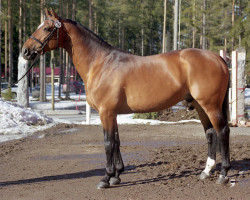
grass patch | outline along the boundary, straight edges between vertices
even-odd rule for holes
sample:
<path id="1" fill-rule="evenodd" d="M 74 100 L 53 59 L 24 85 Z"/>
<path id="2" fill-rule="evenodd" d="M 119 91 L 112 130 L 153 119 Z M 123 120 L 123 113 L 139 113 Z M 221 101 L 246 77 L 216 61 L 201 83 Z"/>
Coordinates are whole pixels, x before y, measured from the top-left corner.
<path id="1" fill-rule="evenodd" d="M 15 95 L 11 92 L 11 88 L 7 88 L 6 91 L 7 92 L 3 92 L 1 93 L 4 100 L 9 101 L 14 98 Z"/>
<path id="2" fill-rule="evenodd" d="M 155 119 L 159 116 L 159 112 L 151 112 L 149 113 L 138 113 L 134 114 L 133 119 Z"/>

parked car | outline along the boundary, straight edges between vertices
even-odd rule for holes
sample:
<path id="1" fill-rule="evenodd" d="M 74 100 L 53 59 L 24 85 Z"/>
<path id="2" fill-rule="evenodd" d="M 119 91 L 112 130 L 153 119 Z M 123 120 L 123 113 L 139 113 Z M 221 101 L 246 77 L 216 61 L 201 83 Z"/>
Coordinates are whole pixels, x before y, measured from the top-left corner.
<path id="1" fill-rule="evenodd" d="M 76 92 L 74 93 L 79 94 L 81 90 L 81 93 L 84 93 L 85 91 L 84 83 L 80 81 L 73 81 L 75 82 L 70 82 L 70 92 Z M 63 84 L 63 88 L 62 92 L 65 93 L 66 93 L 67 89 L 67 84 Z"/>
<path id="2" fill-rule="evenodd" d="M 40 86 L 36 86 L 32 88 L 32 97 L 35 98 L 39 98 L 40 96 Z"/>
<path id="3" fill-rule="evenodd" d="M 7 93 L 8 91 L 8 87 L 9 83 L 7 82 L 2 82 L 1 85 L 1 92 L 3 93 Z M 17 90 L 18 86 L 17 85 L 13 85 L 12 87 L 11 85 L 11 89 L 12 97 L 15 98 L 17 97 Z"/>

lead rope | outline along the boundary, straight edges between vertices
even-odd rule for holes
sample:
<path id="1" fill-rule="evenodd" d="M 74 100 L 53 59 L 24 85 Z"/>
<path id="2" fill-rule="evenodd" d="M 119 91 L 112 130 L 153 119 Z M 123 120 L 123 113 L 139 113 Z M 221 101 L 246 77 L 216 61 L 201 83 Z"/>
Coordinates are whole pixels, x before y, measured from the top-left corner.
<path id="1" fill-rule="evenodd" d="M 1 89 L 1 92 L 10 88 L 16 84 L 18 84 L 29 72 L 34 66 L 36 62 L 37 61 L 39 56 L 37 56 L 34 61 L 33 61 L 31 65 L 25 74 L 18 80 L 14 83 L 10 83 L 10 84 L 7 88 L 3 89 Z"/>

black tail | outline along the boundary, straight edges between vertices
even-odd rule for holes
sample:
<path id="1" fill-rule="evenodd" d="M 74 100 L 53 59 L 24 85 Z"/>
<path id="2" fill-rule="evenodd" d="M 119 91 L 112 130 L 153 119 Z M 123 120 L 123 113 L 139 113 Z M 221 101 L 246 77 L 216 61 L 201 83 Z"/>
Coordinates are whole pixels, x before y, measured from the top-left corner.
<path id="1" fill-rule="evenodd" d="M 229 92 L 229 82 L 228 84 L 227 90 L 226 92 L 222 106 L 223 117 L 224 117 L 226 123 L 224 124 L 227 125 L 228 125 L 228 121 L 229 107 L 229 100 L 228 96 Z M 222 153 L 221 152 L 221 145 L 217 137 L 216 142 L 216 152 Z"/>
<path id="2" fill-rule="evenodd" d="M 224 99 L 223 103 L 222 108 L 223 115 L 226 122 L 227 125 L 228 123 L 228 119 L 229 121 L 228 117 L 229 113 L 229 97 L 228 99 L 229 91 L 229 82 L 227 88 L 227 89 Z"/>

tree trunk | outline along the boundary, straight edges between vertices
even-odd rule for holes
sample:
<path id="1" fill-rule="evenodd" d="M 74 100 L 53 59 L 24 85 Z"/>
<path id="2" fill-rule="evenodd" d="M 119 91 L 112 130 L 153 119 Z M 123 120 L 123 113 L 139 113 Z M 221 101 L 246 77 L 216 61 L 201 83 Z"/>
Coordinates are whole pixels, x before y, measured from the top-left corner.
<path id="1" fill-rule="evenodd" d="M 174 13 L 174 42 L 173 49 L 176 50 L 177 50 L 178 40 L 177 42 L 178 36 L 178 16 L 179 12 L 178 14 L 179 10 L 179 0 L 175 0 Z"/>
<path id="2" fill-rule="evenodd" d="M 76 21 L 76 0 L 73 0 L 72 5 L 72 20 L 75 21 Z M 73 72 L 73 80 L 76 81 L 77 79 L 77 74 L 76 69 L 74 74 Z M 74 68 L 75 70 L 75 68 L 71 59 L 70 60 L 71 68 Z"/>
<path id="3" fill-rule="evenodd" d="M 8 30 L 8 26 L 7 28 L 8 24 L 6 23 L 8 23 L 6 19 L 5 24 L 5 80 L 7 83 L 7 75 L 8 77 L 7 73 L 8 59 L 8 40 L 7 42 L 8 38 L 7 40 L 8 35 L 7 37 Z"/>
<path id="4" fill-rule="evenodd" d="M 227 38 L 226 31 L 227 33 L 226 27 L 227 13 L 225 9 L 225 16 L 224 14 L 225 18 L 224 30 L 225 28 L 224 32 L 225 36 L 224 37 L 224 51 L 227 52 Z"/>
<path id="5" fill-rule="evenodd" d="M 1 54 L 2 40 L 2 19 L 0 19 L 0 85 L 1 87 L 2 77 L 2 67 Z M 2 0 L 0 0 L 0 13 L 2 13 Z M 0 90 L 0 99 L 1 97 L 1 88 Z"/>
<path id="6" fill-rule="evenodd" d="M 54 50 L 52 50 L 51 53 L 51 58 L 50 62 L 51 70 L 51 93 L 52 101 L 51 99 L 52 106 L 52 110 L 55 110 L 55 100 L 54 96 L 55 98 L 54 93 L 55 89 L 54 85 L 55 87 L 54 82 Z"/>
<path id="7" fill-rule="evenodd" d="M 206 0 L 203 0 L 203 6 L 202 11 L 203 9 L 202 20 L 202 35 L 201 33 L 202 37 L 202 42 L 201 40 L 202 45 L 202 49 L 206 49 L 206 36 L 205 38 L 206 32 L 205 33 L 206 27 L 206 13 L 205 15 L 206 7 Z"/>
<path id="8" fill-rule="evenodd" d="M 26 37 L 26 0 L 23 0 L 23 42 L 24 44 L 27 38 Z"/>
<path id="9" fill-rule="evenodd" d="M 41 55 L 40 58 L 40 102 L 46 102 L 46 76 L 45 59 L 45 55 Z M 44 20 L 44 16 L 43 12 L 45 1 L 43 0 L 41 0 L 40 14 L 41 18 L 41 24 Z"/>
<path id="10" fill-rule="evenodd" d="M 65 55 L 66 59 L 66 82 L 67 86 L 66 93 L 66 99 L 70 99 L 70 82 L 69 67 L 69 57 L 68 52 L 64 53 L 67 55 Z M 68 18 L 69 12 L 69 5 L 67 2 L 66 7 L 66 18 Z"/>
<path id="11" fill-rule="evenodd" d="M 119 44 L 119 48 L 121 48 L 121 17 L 119 12 L 118 23 L 118 38 Z"/>
<path id="12" fill-rule="evenodd" d="M 61 47 L 59 50 L 59 57 L 60 55 L 59 64 L 60 70 L 59 85 L 58 98 L 61 99 L 61 93 L 62 93 L 61 89 L 63 82 L 64 73 L 63 72 L 63 50 Z M 59 15 L 62 16 L 62 0 L 59 0 Z"/>
<path id="13" fill-rule="evenodd" d="M 9 30 L 9 83 L 10 85 L 12 81 L 13 69 L 13 38 L 12 21 L 12 4 L 11 0 L 8 0 L 8 12 L 9 20 L 8 18 L 9 28 L 8 26 Z"/>
<path id="14" fill-rule="evenodd" d="M 19 21 L 18 28 L 19 32 L 18 30 L 19 34 L 19 55 L 21 53 L 22 45 L 22 4 L 23 4 L 22 0 L 19 0 Z"/>
<path id="15" fill-rule="evenodd" d="M 141 30 L 141 56 L 144 56 L 144 28 L 142 23 Z"/>
<path id="16" fill-rule="evenodd" d="M 181 30 L 180 32 L 181 26 L 181 0 L 179 0 L 179 9 L 178 13 L 179 11 L 178 16 L 178 43 L 177 48 L 180 49 L 181 49 L 181 45 L 180 47 L 181 43 L 180 44 L 181 39 L 180 41 L 181 35 Z"/>
<path id="17" fill-rule="evenodd" d="M 167 0 L 165 0 L 164 3 L 164 14 L 163 29 L 163 34 L 162 49 L 162 53 L 165 53 L 166 51 L 166 12 L 167 14 L 166 10 L 167 6 L 166 3 L 167 5 Z"/>
<path id="18" fill-rule="evenodd" d="M 124 50 L 124 42 L 125 38 L 124 29 L 124 21 L 122 24 L 122 39 L 121 43 L 122 41 L 121 46 L 122 50 Z"/>
<path id="19" fill-rule="evenodd" d="M 92 30 L 92 0 L 89 0 L 89 29 Z"/>
<path id="20" fill-rule="evenodd" d="M 36 81 L 34 80 L 36 80 L 34 76 L 34 68 L 31 69 L 30 82 L 30 93 L 32 93 L 32 87 L 33 89 L 36 84 Z M 26 16 L 24 19 L 25 32 L 23 36 L 23 40 L 25 43 L 26 39 L 26 18 L 25 20 Z M 33 21 L 32 17 L 30 17 L 30 31 L 33 32 Z M 31 0 L 30 2 L 31 4 L 30 11 L 29 15 L 30 13 L 30 16 L 32 16 L 33 11 L 32 8 L 33 10 L 32 4 L 33 6 L 33 0 Z M 26 4 L 25 2 L 24 8 L 26 9 Z"/>
<path id="21" fill-rule="evenodd" d="M 61 47 L 59 50 L 59 57 L 60 55 L 59 64 L 60 70 L 59 85 L 58 97 L 60 100 L 61 96 L 61 92 L 62 94 L 61 88 L 62 86 L 64 73 L 63 72 L 63 61 L 62 63 L 63 55 L 63 50 Z"/>
<path id="22" fill-rule="evenodd" d="M 94 11 L 94 31 L 97 35 L 98 33 L 97 20 L 97 13 L 98 12 Z"/>
<path id="23" fill-rule="evenodd" d="M 171 50 L 171 45 L 170 47 L 171 43 L 171 38 L 170 40 L 171 36 L 170 31 L 167 31 L 167 35 L 166 44 L 166 52 L 172 51 Z"/>
<path id="24" fill-rule="evenodd" d="M 235 4 L 235 0 L 233 0 L 232 7 L 232 28 L 233 32 L 232 39 L 232 49 L 231 49 L 233 52 L 234 48 L 234 42 L 235 38 L 234 37 L 234 21 L 235 15 L 234 17 Z"/>
<path id="25" fill-rule="evenodd" d="M 192 48 L 195 48 L 196 32 L 196 29 L 194 25 L 193 27 L 192 34 Z M 197 23 L 195 22 L 196 18 L 196 0 L 194 0 L 193 7 L 192 17 L 193 23 Z"/>
<path id="26" fill-rule="evenodd" d="M 19 104 L 25 107 L 28 107 L 29 105 L 28 81 L 28 77 L 26 75 L 18 84 L 17 96 L 17 100 Z M 18 63 L 18 79 L 20 79 L 27 71 L 29 67 L 28 65 L 28 61 L 23 58 L 22 53 L 19 54 Z"/>
<path id="27" fill-rule="evenodd" d="M 76 19 L 76 0 L 73 0 L 72 5 L 72 20 L 75 21 Z"/>

